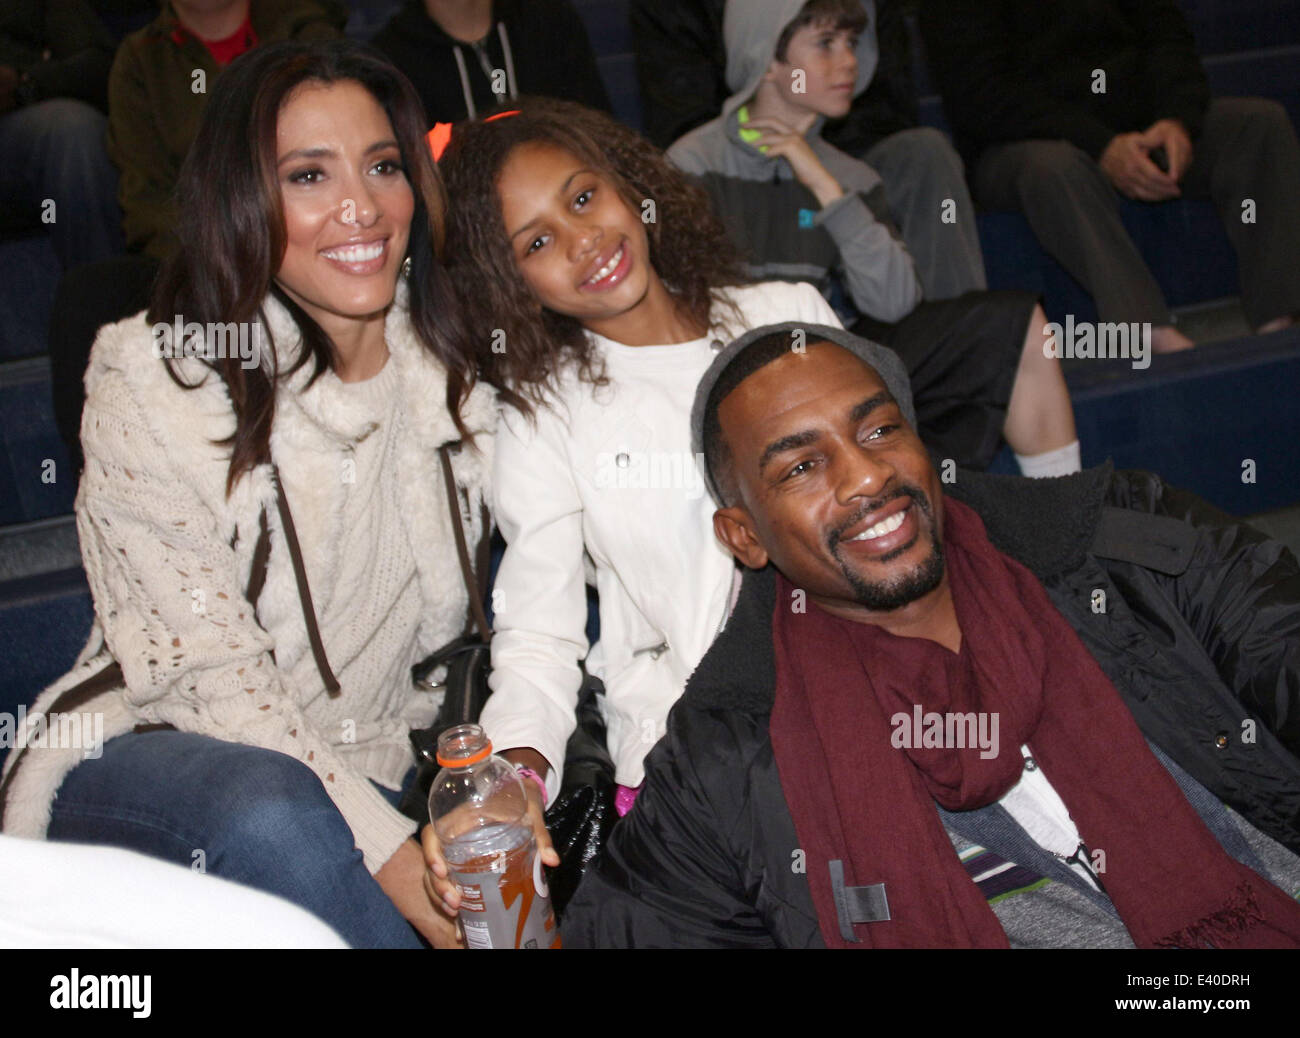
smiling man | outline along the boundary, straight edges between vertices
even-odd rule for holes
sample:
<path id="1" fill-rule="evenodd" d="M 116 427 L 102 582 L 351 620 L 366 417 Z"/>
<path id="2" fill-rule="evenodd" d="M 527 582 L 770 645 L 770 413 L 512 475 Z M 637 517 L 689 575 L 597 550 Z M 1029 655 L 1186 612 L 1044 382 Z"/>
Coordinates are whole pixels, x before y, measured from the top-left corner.
<path id="1" fill-rule="evenodd" d="M 705 454 L 717 535 L 748 569 L 736 609 L 669 718 L 668 733 L 647 758 L 645 788 L 569 907 L 564 922 L 565 945 L 916 947 L 1101 946 L 1295 946 L 1300 943 L 1300 906 L 1288 895 L 1300 887 L 1300 758 L 1300 568 L 1287 550 L 1147 474 L 1096 469 L 1049 482 L 959 472 L 955 483 L 942 483 L 916 433 L 906 375 L 894 354 L 837 329 L 789 324 L 755 330 L 723 351 L 701 381 L 692 418 L 695 449 Z"/>

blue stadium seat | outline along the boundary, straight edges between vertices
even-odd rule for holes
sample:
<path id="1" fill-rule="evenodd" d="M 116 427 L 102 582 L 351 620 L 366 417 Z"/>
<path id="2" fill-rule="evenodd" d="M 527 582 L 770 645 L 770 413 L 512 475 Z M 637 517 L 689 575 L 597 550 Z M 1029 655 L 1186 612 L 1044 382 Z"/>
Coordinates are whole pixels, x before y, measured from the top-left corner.
<path id="1" fill-rule="evenodd" d="M 71 513 L 78 481 L 54 422 L 50 392 L 48 363 L 42 358 L 0 365 L 0 526 Z"/>
<path id="2" fill-rule="evenodd" d="M 0 582 L 0 643 L 5 647 L 0 656 L 0 712 L 15 713 L 18 705 L 30 705 L 37 694 L 71 667 L 87 639 L 93 618 L 93 606 L 84 575 L 79 568 L 56 573 Z M 8 751 L 0 747 L 0 762 Z"/>
<path id="3" fill-rule="evenodd" d="M 1300 17 L 1295 0 L 1179 0 L 1179 5 L 1187 18 L 1200 54 L 1204 56 L 1218 55 L 1251 50 L 1265 46 L 1280 46 L 1300 43 Z"/>
<path id="4" fill-rule="evenodd" d="M 583 20 L 593 48 L 598 56 L 604 56 L 631 53 L 633 49 L 628 0 L 574 0 L 574 6 Z"/>
<path id="5" fill-rule="evenodd" d="M 631 53 L 598 57 L 597 64 L 611 101 L 615 116 L 626 125 L 641 132 L 643 125 L 639 89 L 636 77 L 635 60 Z"/>
<path id="6" fill-rule="evenodd" d="M 366 41 L 373 39 L 392 16 L 403 4 L 403 0 L 348 0 L 350 14 L 345 29 L 345 34 L 351 38 Z"/>
<path id="7" fill-rule="evenodd" d="M 1245 516 L 1295 505 L 1300 491 L 1295 479 L 1300 470 L 1300 398 L 1291 388 L 1300 385 L 1300 327 L 1283 332 L 1199 346 L 1195 351 L 1154 358 L 1149 371 L 1133 371 L 1128 362 L 1087 361 L 1066 368 L 1085 465 L 1097 464 L 1110 456 L 1120 468 L 1154 469 L 1172 485 L 1192 490 L 1231 514 Z"/>
<path id="8" fill-rule="evenodd" d="M 28 235 L 0 238 L 0 313 L 5 316 L 0 322 L 0 361 L 45 354 L 50 310 L 61 273 L 61 269 L 48 236 L 40 232 Z"/>

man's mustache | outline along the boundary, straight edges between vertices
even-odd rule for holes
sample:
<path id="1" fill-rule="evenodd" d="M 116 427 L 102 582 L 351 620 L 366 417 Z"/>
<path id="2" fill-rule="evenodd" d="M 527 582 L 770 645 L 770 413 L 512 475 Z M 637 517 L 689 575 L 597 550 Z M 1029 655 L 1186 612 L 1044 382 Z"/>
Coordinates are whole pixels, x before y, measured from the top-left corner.
<path id="1" fill-rule="evenodd" d="M 870 514 L 882 508 L 891 501 L 904 496 L 910 497 L 927 517 L 933 518 L 933 511 L 927 495 L 920 488 L 909 485 L 897 487 L 893 492 L 863 504 L 852 517 L 830 532 L 827 537 L 827 544 L 830 551 L 834 552 L 846 532 Z"/>

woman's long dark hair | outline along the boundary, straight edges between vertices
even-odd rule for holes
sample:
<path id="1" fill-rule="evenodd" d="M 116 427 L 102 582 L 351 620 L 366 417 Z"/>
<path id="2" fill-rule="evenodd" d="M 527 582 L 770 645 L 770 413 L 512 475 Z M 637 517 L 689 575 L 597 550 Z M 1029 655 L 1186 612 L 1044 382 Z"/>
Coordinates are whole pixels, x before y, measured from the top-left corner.
<path id="1" fill-rule="evenodd" d="M 161 271 L 148 314 L 150 323 L 182 321 L 202 324 L 256 321 L 268 292 L 287 308 L 301 331 L 302 348 L 286 370 L 280 372 L 272 342 L 264 365 L 245 369 L 238 356 L 204 360 L 227 386 L 236 417 L 235 431 L 224 443 L 231 447 L 227 494 L 243 474 L 270 460 L 269 440 L 275 409 L 275 383 L 313 361 L 312 382 L 335 363 L 330 339 L 313 319 L 273 282 L 286 249 L 285 219 L 276 169 L 276 128 L 282 106 L 299 84 L 355 81 L 367 89 L 385 111 L 391 123 L 415 201 L 409 237 L 409 313 L 415 336 L 447 369 L 446 404 L 461 434 L 470 437 L 459 411 L 472 386 L 473 371 L 457 363 L 462 353 L 450 344 L 461 340 L 453 294 L 442 265 L 445 194 L 425 141 L 426 122 L 419 98 L 405 77 L 386 60 L 359 43 L 345 41 L 283 42 L 256 48 L 234 61 L 216 80 L 197 135 L 180 172 L 178 186 L 180 248 Z M 175 359 L 166 359 L 172 378 L 186 388 Z"/>
<path id="2" fill-rule="evenodd" d="M 538 141 L 559 147 L 610 179 L 635 213 L 645 212 L 644 202 L 654 201 L 654 219 L 646 223 L 651 264 L 674 296 L 682 312 L 699 325 L 707 327 L 717 288 L 746 282 L 738 254 L 713 210 L 707 193 L 670 164 L 653 144 L 605 113 L 568 101 L 530 97 L 519 104 L 520 115 L 458 124 L 439 165 L 448 192 L 447 249 L 451 277 L 460 300 L 463 327 L 478 330 L 471 340 L 465 340 L 462 367 L 477 363 L 482 378 L 497 389 L 502 400 L 530 415 L 567 364 L 575 364 L 582 379 L 599 384 L 604 378 L 589 340 L 577 319 L 543 308 L 523 279 L 509 245 L 497 185 L 502 168 L 516 147 Z M 505 350 L 493 349 L 503 333 Z"/>

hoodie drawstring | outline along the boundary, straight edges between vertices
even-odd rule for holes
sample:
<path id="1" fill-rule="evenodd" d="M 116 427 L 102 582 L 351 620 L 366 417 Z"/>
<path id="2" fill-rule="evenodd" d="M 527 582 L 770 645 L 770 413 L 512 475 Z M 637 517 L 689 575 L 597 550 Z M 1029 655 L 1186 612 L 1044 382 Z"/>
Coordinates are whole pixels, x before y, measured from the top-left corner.
<path id="1" fill-rule="evenodd" d="M 512 51 L 505 28 L 504 22 L 498 22 L 497 28 L 503 51 L 507 75 L 507 85 L 512 100 L 517 100 L 518 94 Z"/>
<path id="2" fill-rule="evenodd" d="M 463 96 L 466 104 L 468 118 L 472 120 L 477 117 L 477 112 L 470 87 L 467 70 L 462 51 L 460 45 L 454 45 L 453 52 L 458 67 Z"/>
<path id="3" fill-rule="evenodd" d="M 507 89 L 512 101 L 518 99 L 518 90 L 512 51 L 504 23 L 499 21 L 496 26 L 504 57 Z M 467 67 L 461 47 L 458 43 L 452 48 L 456 60 L 468 117 L 472 120 L 477 118 L 477 112 L 469 81 Z M 481 41 L 472 45 L 485 76 L 491 85 L 496 71 L 493 67 Z"/>

